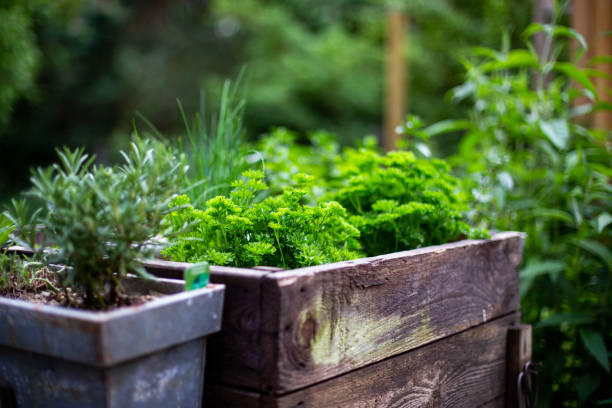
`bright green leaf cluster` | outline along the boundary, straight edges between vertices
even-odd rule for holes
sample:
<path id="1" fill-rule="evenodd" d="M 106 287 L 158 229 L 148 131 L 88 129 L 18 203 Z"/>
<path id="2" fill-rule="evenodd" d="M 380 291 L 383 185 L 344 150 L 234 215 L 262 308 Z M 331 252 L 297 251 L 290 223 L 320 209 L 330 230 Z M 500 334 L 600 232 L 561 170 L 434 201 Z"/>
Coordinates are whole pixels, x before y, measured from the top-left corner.
<path id="1" fill-rule="evenodd" d="M 486 237 L 486 232 L 473 230 L 462 219 L 462 212 L 468 208 L 462 196 L 455 192 L 458 182 L 449 172 L 449 166 L 441 160 L 429 160 L 416 158 L 412 152 L 397 151 L 382 155 L 375 151 L 366 149 L 352 150 L 345 151 L 345 163 L 341 168 L 341 183 L 330 196 L 348 209 L 350 215 L 349 222 L 359 229 L 364 250 L 370 256 L 444 243 L 458 239 L 463 236 L 472 237 Z"/>
<path id="2" fill-rule="evenodd" d="M 0 247 L 5 246 L 9 241 L 10 234 L 14 229 L 14 225 L 4 214 L 0 214 Z"/>
<path id="3" fill-rule="evenodd" d="M 311 187 L 312 179 L 301 173 L 294 177 L 294 185 L 284 188 L 281 194 L 257 202 L 256 195 L 269 187 L 262 181 L 263 173 L 258 171 L 243 172 L 243 178 L 233 183 L 234 188 L 229 197 L 219 196 L 207 201 L 205 211 L 189 206 L 189 199 L 185 196 L 178 197 L 173 204 L 180 209 L 167 217 L 177 229 L 186 224 L 194 225 L 192 231 L 182 235 L 163 253 L 175 260 L 195 262 L 208 261 L 212 264 L 242 266 L 270 265 L 293 268 L 335 262 L 359 257 L 359 231 L 347 222 L 345 209 L 336 202 L 325 202 L 312 206 L 304 204 Z"/>
<path id="4" fill-rule="evenodd" d="M 261 156 L 264 164 L 265 174 L 265 180 L 270 186 L 272 194 L 279 193 L 283 188 L 292 184 L 292 178 L 299 173 L 305 173 L 313 176 L 317 180 L 312 191 L 314 198 L 319 198 L 327 192 L 327 181 L 338 176 L 337 163 L 341 158 L 339 145 L 334 135 L 323 131 L 312 132 L 306 135 L 309 145 L 302 145 L 297 143 L 298 133 L 282 127 L 278 127 L 262 137 L 255 147 L 257 151 Z"/>

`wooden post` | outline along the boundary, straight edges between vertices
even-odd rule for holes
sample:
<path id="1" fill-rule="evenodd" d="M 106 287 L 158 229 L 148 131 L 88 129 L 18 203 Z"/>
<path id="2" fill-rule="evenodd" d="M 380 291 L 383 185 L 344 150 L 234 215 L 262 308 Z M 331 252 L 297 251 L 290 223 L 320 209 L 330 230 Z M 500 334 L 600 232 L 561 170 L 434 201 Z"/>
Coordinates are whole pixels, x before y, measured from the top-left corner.
<path id="1" fill-rule="evenodd" d="M 581 68 L 586 68 L 589 60 L 595 56 L 606 55 L 612 55 L 612 36 L 606 34 L 606 32 L 612 30 L 612 2 L 609 0 L 574 0 L 572 4 L 572 12 L 571 21 L 572 27 L 584 37 L 589 47 L 587 52 L 579 64 Z M 605 129 L 612 129 L 612 112 L 606 111 L 595 112 L 592 118 L 589 118 L 594 127 Z M 612 88 L 612 83 L 608 78 L 592 78 L 597 92 L 602 101 L 611 102 L 612 98 L 607 94 L 606 89 Z M 612 76 L 612 64 L 598 64 L 595 68 Z M 582 98 L 575 100 L 575 105 L 587 103 L 587 99 Z M 574 53 L 578 45 L 574 43 Z"/>
<path id="2" fill-rule="evenodd" d="M 407 20 L 403 14 L 399 11 L 391 11 L 388 16 L 387 21 L 387 50 L 386 73 L 385 109 L 384 116 L 385 122 L 383 136 L 383 148 L 387 151 L 397 148 L 397 143 L 399 136 L 395 130 L 397 126 L 402 124 L 405 112 L 406 66 L 404 58 L 403 39 L 405 27 Z"/>
<path id="3" fill-rule="evenodd" d="M 612 55 L 612 35 L 605 34 L 612 30 L 612 1 L 608 0 L 595 0 L 595 16 L 594 21 L 593 48 L 594 56 Z M 594 84 L 598 95 L 602 102 L 612 103 L 612 99 L 607 92 L 612 86 L 612 82 L 609 78 L 599 77 L 595 77 Z M 597 111 L 594 116 L 594 127 L 608 130 L 612 130 L 612 112 L 608 111 Z M 609 62 L 602 64 L 597 64 L 594 68 L 606 73 L 608 76 L 612 75 L 612 66 Z"/>
<path id="4" fill-rule="evenodd" d="M 575 0 L 572 2 L 571 17 L 571 27 L 582 35 L 590 48 L 587 55 L 584 57 L 593 56 L 591 51 L 593 43 L 593 25 L 595 6 L 595 0 Z M 576 52 L 578 45 L 577 41 L 573 43 L 573 52 Z M 581 63 L 581 67 L 586 66 L 585 57 Z"/>

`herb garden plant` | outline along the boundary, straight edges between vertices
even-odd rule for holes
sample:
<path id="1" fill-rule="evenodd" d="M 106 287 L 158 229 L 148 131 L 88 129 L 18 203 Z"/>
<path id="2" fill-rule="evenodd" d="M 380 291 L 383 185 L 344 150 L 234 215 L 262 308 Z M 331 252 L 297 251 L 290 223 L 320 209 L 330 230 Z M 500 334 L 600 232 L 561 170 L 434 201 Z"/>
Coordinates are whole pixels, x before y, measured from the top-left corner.
<path id="1" fill-rule="evenodd" d="M 489 240 L 469 241 L 461 238 L 489 236 L 485 232 L 470 228 L 462 216 L 468 208 L 467 194 L 461 192 L 459 180 L 451 176 L 449 167 L 443 161 L 420 158 L 409 152 L 380 153 L 369 144 L 357 149 L 329 150 L 326 157 L 303 157 L 321 152 L 294 145 L 289 132 L 277 128 L 271 137 L 282 141 L 281 156 L 287 158 L 298 156 L 301 160 L 286 162 L 265 160 L 274 153 L 272 138 L 263 142 L 263 171 L 249 170 L 233 183 L 233 191 L 198 204 L 181 195 L 172 204 L 180 209 L 168 215 L 167 220 L 177 228 L 190 225 L 189 233 L 178 235 L 162 253 L 175 261 L 204 262 L 240 268 L 211 267 L 211 280 L 228 285 L 223 331 L 211 342 L 210 371 L 215 373 L 206 403 L 231 407 L 247 387 L 252 391 L 243 404 L 256 406 L 263 398 L 279 406 L 379 406 L 383 393 L 392 392 L 399 401 L 418 400 L 424 393 L 387 380 L 392 377 L 430 378 L 433 363 L 441 371 L 435 387 L 456 388 L 455 377 L 484 372 L 473 383 L 486 392 L 471 393 L 475 398 L 465 403 L 465 389 L 449 392 L 452 402 L 463 399 L 463 406 L 481 406 L 484 402 L 503 399 L 506 377 L 487 369 L 506 360 L 508 327 L 519 324 L 518 266 L 525 234 L 517 232 L 497 233 Z M 372 381 L 366 387 L 338 398 L 337 390 L 365 376 Z M 450 349 L 469 349 L 452 361 L 446 360 L 438 366 L 439 356 Z M 436 363 L 422 360 L 427 352 L 435 357 Z M 299 173 L 314 168 L 315 178 Z M 322 186 L 318 194 L 312 194 L 311 185 Z M 403 364 L 411 359 L 418 367 Z M 271 189 L 264 180 L 276 183 Z M 466 336 L 460 345 L 453 343 Z M 412 353 L 418 347 L 419 358 Z"/>
<path id="2" fill-rule="evenodd" d="M 391 152 L 385 155 L 366 149 L 354 150 L 350 149 L 346 151 L 337 186 L 329 195 L 348 209 L 350 223 L 359 229 L 363 248 L 366 254 L 370 256 L 444 243 L 456 240 L 462 237 L 475 238 L 484 238 L 489 236 L 486 232 L 471 229 L 463 219 L 463 214 L 468 208 L 464 196 L 458 192 L 458 180 L 449 174 L 449 165 L 440 160 L 419 159 L 411 152 Z"/>
<path id="3" fill-rule="evenodd" d="M 485 232 L 471 229 L 463 219 L 463 212 L 468 208 L 463 195 L 457 192 L 458 181 L 450 175 L 448 166 L 440 160 L 417 159 L 411 152 L 393 152 L 383 155 L 371 149 L 346 149 L 344 156 L 337 155 L 328 165 L 334 167 L 328 172 L 337 176 L 326 179 L 318 179 L 298 173 L 293 176 L 293 185 L 279 188 L 280 193 L 262 199 L 262 194 L 270 194 L 260 171 L 249 171 L 233 184 L 234 188 L 229 197 L 219 196 L 209 200 L 201 210 L 192 205 L 185 195 L 173 202 L 182 209 L 168 216 L 175 228 L 191 223 L 195 226 L 188 234 L 177 237 L 163 253 L 174 260 L 195 262 L 208 261 L 214 264 L 246 267 L 264 265 L 294 268 L 353 259 L 366 255 L 371 256 L 443 243 L 466 237 L 487 237 Z M 317 201 L 310 193 L 317 181 L 325 184 L 328 195 Z M 277 167 L 272 170 L 272 178 L 288 176 Z"/>
<path id="4" fill-rule="evenodd" d="M 30 195 L 41 201 L 44 207 L 32 216 L 27 216 L 28 208 L 18 203 L 7 214 L 19 233 L 12 234 L 16 241 L 34 250 L 39 259 L 47 247 L 51 247 L 50 260 L 71 267 L 53 275 L 52 281 L 63 290 L 62 303 L 74 306 L 81 301 L 84 307 L 101 309 L 130 302 L 119 280 L 129 274 L 146 275 L 139 261 L 150 255 L 155 242 L 168 238 L 171 233 L 163 221 L 167 214 L 177 209 L 169 207 L 176 187 L 180 184 L 186 170 L 184 157 L 160 142 L 138 139 L 133 143 L 129 152 L 123 152 L 124 163 L 120 166 L 108 167 L 93 164 L 94 158 L 86 155 L 82 149 L 58 151 L 60 163 L 45 169 L 39 169 L 33 174 Z M 38 224 L 44 227 L 44 246 L 35 246 L 33 226 Z M 81 292 L 80 301 L 71 298 Z"/>
<path id="5" fill-rule="evenodd" d="M 207 265 L 198 265 L 184 272 L 189 284 L 149 277 L 143 268 L 142 261 L 151 255 L 156 247 L 174 234 L 164 218 L 181 208 L 170 205 L 186 171 L 185 157 L 161 142 L 137 139 L 123 156 L 123 165 L 111 167 L 97 165 L 80 149 L 59 151 L 60 163 L 33 173 L 31 195 L 43 204 L 39 210 L 30 213 L 23 202 L 15 201 L 13 210 L 8 213 L 13 239 L 35 251 L 33 256 L 27 258 L 14 247 L 12 255 L 0 254 L 0 399 L 11 406 L 30 407 L 64 407 L 81 406 L 110 408 L 119 406 L 176 407 L 196 407 L 202 404 L 206 336 L 220 329 L 224 290 L 222 285 L 207 285 L 207 279 L 200 279 L 207 271 Z M 49 369 L 53 371 L 52 386 L 49 381 Z M 66 307 L 94 310 L 70 310 Z"/>
<path id="6" fill-rule="evenodd" d="M 71 322 L 58 338 L 90 339 L 80 331 L 84 321 L 94 320 L 91 354 L 95 373 L 125 362 L 125 349 L 132 351 L 130 359 L 139 363 L 137 380 L 169 383 L 157 370 L 157 358 L 166 359 L 177 382 L 191 387 L 190 401 L 201 401 L 203 336 L 218 329 L 222 315 L 227 328 L 214 342 L 211 363 L 218 380 L 240 388 L 254 387 L 253 395 L 264 391 L 271 401 L 312 387 L 324 380 L 336 377 L 389 360 L 394 371 L 408 352 L 420 347 L 438 355 L 440 344 L 453 346 L 461 331 L 496 344 L 478 364 L 505 359 L 506 326 L 518 323 L 518 268 L 524 236 L 520 233 L 501 233 L 486 241 L 464 241 L 439 247 L 432 246 L 471 237 L 488 237 L 487 232 L 471 229 L 464 219 L 468 201 L 444 161 L 421 158 L 410 152 L 379 153 L 371 143 L 341 152 L 328 134 L 313 134 L 315 149 L 295 166 L 288 167 L 280 160 L 265 162 L 273 150 L 263 141 L 261 170 L 248 170 L 232 181 L 229 192 L 223 183 L 245 165 L 243 150 L 232 147 L 231 140 L 240 136 L 241 104 L 221 114 L 222 125 L 209 135 L 198 117 L 190 135 L 192 162 L 198 164 L 198 172 L 186 175 L 186 158 L 160 142 L 138 139 L 124 156 L 124 165 L 115 167 L 96 166 L 82 150 L 59 152 L 61 163 L 33 174 L 31 195 L 44 204 L 32 214 L 21 201 L 6 215 L 15 228 L 14 239 L 35 251 L 32 259 L 2 258 L 3 266 L 10 266 L 0 280 L 3 294 L 14 297 L 43 290 L 60 304 L 95 309 L 108 309 L 137 302 L 126 291 L 130 274 L 146 275 L 140 262 L 161 244 L 162 254 L 174 260 L 202 263 L 185 271 L 186 286 L 200 278 L 186 272 L 212 264 L 244 267 L 275 266 L 290 270 L 276 273 L 267 268 L 214 268 L 213 280 L 229 286 L 227 306 L 222 314 L 219 286 L 192 299 L 189 292 L 126 310 L 105 312 L 99 320 L 89 311 L 86 319 Z M 134 398 L 139 383 L 129 382 L 125 392 L 120 370 L 108 370 L 115 378 L 99 375 L 106 388 L 122 384 L 118 391 L 105 392 L 105 398 Z M 478 396 L 476 406 L 499 397 L 499 378 L 487 377 L 489 394 Z M 0 324 L 5 314 L 23 313 L 24 302 L 0 300 Z M 62 342 L 58 357 L 91 365 L 91 361 L 84 361 Z M 33 312 L 33 322 L 66 311 L 45 306 L 43 318 Z M 472 361 L 456 360 L 443 370 L 462 370 Z M 150 357 L 149 334 L 163 354 Z M 58 271 L 37 261 L 48 258 L 64 266 Z M 285 138 L 289 156 L 299 150 L 289 136 Z M 167 406 L 167 396 L 155 400 L 150 406 Z M 0 382 L 10 376 L 0 363 Z M 178 187 L 187 187 L 187 195 L 175 195 Z M 23 348 L 41 354 L 36 343 Z M 208 169 L 219 165 L 219 173 L 208 176 Z M 238 160 L 224 156 L 232 152 L 241 152 Z M 29 330 L 20 330 L 18 338 L 28 338 Z M 288 136 L 277 128 L 272 137 Z M 169 264 L 175 273 L 185 265 Z M 164 283 L 181 289 L 183 282 Z M 42 246 L 36 246 L 37 235 L 42 235 Z M 255 315 L 238 313 L 244 307 Z M 231 397 L 230 387 L 220 398 Z M 167 264 L 158 260 L 147 266 Z M 313 169 L 314 177 L 302 173 Z M 146 342 L 138 337 L 147 332 Z M 417 248 L 421 251 L 397 252 Z"/>
<path id="7" fill-rule="evenodd" d="M 591 78 L 599 74 L 591 68 L 592 64 L 610 60 L 610 56 L 599 56 L 587 63 L 587 68 L 579 68 L 574 61 L 562 60 L 568 49 L 568 38 L 576 42 L 578 58 L 586 46 L 582 37 L 568 27 L 533 24 L 525 33 L 527 49 L 476 49 L 463 60 L 466 71 L 466 81 L 449 93 L 453 100 L 470 105 L 469 115 L 463 119 L 436 124 L 426 129 L 446 132 L 464 129 L 458 153 L 450 159 L 463 179 L 466 192 L 472 194 L 472 222 L 504 230 L 513 229 L 527 232 L 524 264 L 520 273 L 523 319 L 534 325 L 534 360 L 543 363 L 540 369 L 540 399 L 538 406 L 564 407 L 607 405 L 612 403 L 611 385 L 612 329 L 612 198 L 611 178 L 612 149 L 609 129 L 596 129 L 587 125 L 584 114 L 611 109 L 597 93 Z M 547 47 L 544 54 L 538 54 L 530 40 L 535 33 L 543 33 Z"/>
<path id="8" fill-rule="evenodd" d="M 280 195 L 267 197 L 257 203 L 257 193 L 267 189 L 267 185 L 262 181 L 263 175 L 260 171 L 249 171 L 233 184 L 234 188 L 229 197 L 219 196 L 207 201 L 205 210 L 199 210 L 189 205 L 189 199 L 182 195 L 174 201 L 174 205 L 186 207 L 167 216 L 177 229 L 186 224 L 196 224 L 191 232 L 180 236 L 164 253 L 173 259 L 193 262 L 208 261 L 213 264 L 243 266 L 270 265 L 291 268 L 328 263 L 359 257 L 358 230 L 347 222 L 345 209 L 336 202 L 325 202 L 312 206 L 305 204 L 305 198 L 311 188 L 312 178 L 302 174 L 295 175 L 293 186 L 284 188 Z"/>

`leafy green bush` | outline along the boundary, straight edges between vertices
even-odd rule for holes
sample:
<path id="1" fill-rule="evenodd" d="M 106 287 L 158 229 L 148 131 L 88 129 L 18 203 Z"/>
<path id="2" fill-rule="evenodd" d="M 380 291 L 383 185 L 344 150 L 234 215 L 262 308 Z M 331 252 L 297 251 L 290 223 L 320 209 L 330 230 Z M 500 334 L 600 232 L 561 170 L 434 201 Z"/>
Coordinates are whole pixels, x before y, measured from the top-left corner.
<path id="1" fill-rule="evenodd" d="M 33 1 L 29 5 L 24 2 L 10 0 L 0 3 L 0 44 L 0 135 L 9 121 L 14 103 L 21 97 L 32 91 L 36 74 L 41 58 L 41 53 L 37 46 L 33 28 L 33 20 L 34 10 L 40 6 L 41 1 Z"/>
<path id="2" fill-rule="evenodd" d="M 467 101 L 471 108 L 466 119 L 437 125 L 438 129 L 456 130 L 463 127 L 467 130 L 461 141 L 459 152 L 452 160 L 465 182 L 466 190 L 473 195 L 473 221 L 504 230 L 519 230 L 527 232 L 524 261 L 520 274 L 523 319 L 534 325 L 534 360 L 544 363 L 540 369 L 540 406 L 590 406 L 593 402 L 612 399 L 610 367 L 612 344 L 612 227 L 612 184 L 610 131 L 593 129 L 581 124 L 579 114 L 610 108 L 599 100 L 590 77 L 597 72 L 555 59 L 567 52 L 567 38 L 572 38 L 582 45 L 585 41 L 569 27 L 536 25 L 530 27 L 525 34 L 527 38 L 536 32 L 545 32 L 548 53 L 539 56 L 530 42 L 527 49 L 498 51 L 479 47 L 464 62 L 467 71 L 465 83 L 451 92 L 452 99 Z M 576 105 L 578 97 L 584 98 L 585 105 Z"/>
<path id="3" fill-rule="evenodd" d="M 158 141 L 137 139 L 128 153 L 123 153 L 124 163 L 121 167 L 108 167 L 92 165 L 94 158 L 89 158 L 82 149 L 58 151 L 61 163 L 45 169 L 40 168 L 33 174 L 31 195 L 43 203 L 44 212 L 37 212 L 34 217 L 27 217 L 27 208 L 17 205 L 14 212 L 7 214 L 19 232 L 32 231 L 32 226 L 38 224 L 44 226 L 44 246 L 57 247 L 57 261 L 72 267 L 60 283 L 64 288 L 68 287 L 85 292 L 85 305 L 94 308 L 105 308 L 112 304 L 121 302 L 124 294 L 119 279 L 129 273 L 146 275 L 139 261 L 151 253 L 154 244 L 162 238 L 170 236 L 170 230 L 163 223 L 164 217 L 176 209 L 169 208 L 176 186 L 180 185 L 186 169 L 184 157 L 175 155 L 174 151 Z M 32 239 L 26 241 L 18 233 L 13 238 L 23 245 L 32 245 Z M 36 252 L 42 252 L 43 247 L 35 247 Z"/>
<path id="4" fill-rule="evenodd" d="M 300 173 L 294 177 L 294 186 L 284 188 L 280 195 L 267 197 L 260 202 L 255 201 L 257 193 L 267 189 L 262 172 L 250 170 L 244 173 L 244 178 L 233 183 L 234 188 L 229 197 L 219 196 L 207 201 L 205 211 L 189 206 L 189 199 L 183 195 L 174 200 L 174 205 L 182 209 L 167 216 L 177 229 L 186 224 L 195 224 L 191 232 L 180 236 L 163 253 L 174 260 L 198 262 L 207 261 L 217 265 L 249 266 L 268 265 L 293 268 L 340 261 L 359 257 L 358 231 L 346 221 L 344 208 L 335 202 L 326 202 L 311 206 L 303 204 L 311 187 L 312 179 Z"/>
<path id="5" fill-rule="evenodd" d="M 417 159 L 412 152 L 391 152 L 385 155 L 366 149 L 346 149 L 338 184 L 329 195 L 347 208 L 350 215 L 349 222 L 359 229 L 364 250 L 370 256 L 444 243 L 458 239 L 463 236 L 474 237 L 486 236 L 485 232 L 472 230 L 462 218 L 462 212 L 468 209 L 467 204 L 462 196 L 456 192 L 458 181 L 450 175 L 448 165 L 440 160 Z"/>
<path id="6" fill-rule="evenodd" d="M 466 236 L 475 238 L 489 236 L 483 231 L 472 230 L 463 219 L 463 212 L 470 210 L 464 196 L 458 192 L 458 181 L 450 175 L 448 166 L 440 160 L 417 159 L 413 153 L 393 152 L 383 157 L 378 151 L 375 140 L 365 138 L 358 149 L 347 148 L 342 152 L 330 133 L 318 132 L 307 135 L 311 145 L 296 144 L 297 134 L 284 128 L 277 128 L 261 140 L 258 147 L 264 159 L 266 179 L 274 186 L 282 188 L 295 173 L 303 172 L 316 175 L 315 197 L 337 200 L 347 209 L 350 223 L 360 230 L 362 247 L 369 256 L 448 242 Z M 426 135 L 420 135 L 419 139 L 426 138 L 438 131 L 431 127 Z M 418 142 L 416 151 L 425 149 L 424 144 Z"/>
<path id="7" fill-rule="evenodd" d="M 265 180 L 270 187 L 272 194 L 280 193 L 282 189 L 292 184 L 294 176 L 299 173 L 309 174 L 317 180 L 312 189 L 312 195 L 316 198 L 322 197 L 327 190 L 327 182 L 339 176 L 338 163 L 341 157 L 340 147 L 333 134 L 323 131 L 318 131 L 307 134 L 308 145 L 298 144 L 298 133 L 285 128 L 279 127 L 264 135 L 255 145 L 255 149 L 262 158 Z"/>

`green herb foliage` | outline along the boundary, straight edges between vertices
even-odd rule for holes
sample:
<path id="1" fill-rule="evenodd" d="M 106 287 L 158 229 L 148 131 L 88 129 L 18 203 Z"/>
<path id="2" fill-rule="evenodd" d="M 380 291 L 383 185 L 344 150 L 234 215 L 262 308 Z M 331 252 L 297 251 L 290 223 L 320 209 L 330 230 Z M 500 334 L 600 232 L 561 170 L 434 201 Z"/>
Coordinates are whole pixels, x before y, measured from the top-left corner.
<path id="1" fill-rule="evenodd" d="M 4 214 L 0 214 L 0 247 L 3 247 L 9 243 L 9 238 L 11 233 L 14 229 L 14 224 Z"/>
<path id="2" fill-rule="evenodd" d="M 456 179 L 450 175 L 448 165 L 440 160 L 417 159 L 412 152 L 393 152 L 383 155 L 373 150 L 363 148 L 358 150 L 347 149 L 344 154 L 344 163 L 341 167 L 340 183 L 330 196 L 348 209 L 350 215 L 349 222 L 359 229 L 364 250 L 370 256 L 448 242 L 464 236 L 477 237 L 487 235 L 481 231 L 473 231 L 462 218 L 462 212 L 468 209 L 462 195 L 455 192 L 458 183 Z"/>
<path id="3" fill-rule="evenodd" d="M 597 130 L 584 125 L 580 114 L 610 108 L 599 100 L 590 77 L 597 74 L 589 65 L 585 70 L 557 58 L 567 53 L 568 37 L 583 45 L 583 38 L 567 27 L 534 24 L 526 32 L 526 38 L 537 32 L 544 32 L 545 45 L 544 54 L 538 54 L 530 41 L 527 49 L 510 50 L 507 46 L 501 51 L 479 48 L 463 61 L 467 71 L 465 83 L 451 92 L 451 98 L 467 102 L 471 108 L 467 119 L 434 125 L 427 129 L 467 130 L 461 142 L 459 153 L 452 159 L 465 179 L 465 189 L 473 194 L 473 221 L 503 230 L 519 230 L 527 232 L 523 266 L 520 273 L 522 317 L 525 321 L 534 325 L 534 360 L 543 363 L 540 369 L 540 400 L 537 406 L 564 407 L 589 406 L 611 400 L 610 359 L 612 355 L 612 239 L 612 148 L 609 130 Z"/>
<path id="4" fill-rule="evenodd" d="M 125 163 L 119 167 L 108 167 L 93 165 L 94 158 L 89 158 L 82 149 L 71 151 L 67 149 L 58 152 L 61 163 L 45 169 L 39 169 L 33 174 L 31 195 L 42 201 L 45 210 L 32 219 L 24 215 L 27 211 L 22 205 L 9 214 L 18 231 L 32 230 L 31 226 L 38 223 L 44 225 L 44 245 L 58 248 L 57 261 L 72 267 L 61 285 L 84 291 L 86 306 L 94 308 L 103 308 L 120 301 L 123 295 L 119 279 L 129 273 L 146 274 L 138 261 L 150 253 L 157 239 L 166 236 L 170 233 L 162 221 L 169 212 L 176 210 L 169 208 L 176 186 L 181 184 L 185 169 L 185 159 L 174 154 L 173 150 L 159 142 L 138 139 L 133 143 L 130 152 L 123 153 Z M 17 242 L 26 245 L 32 245 L 19 236 L 15 235 Z M 40 252 L 42 248 L 32 248 Z"/>
<path id="5" fill-rule="evenodd" d="M 188 195 L 194 204 L 201 205 L 209 199 L 219 194 L 226 195 L 231 191 L 231 184 L 248 167 L 243 124 L 243 118 L 246 101 L 242 96 L 242 90 L 240 85 L 243 72 L 242 70 L 236 81 L 232 84 L 230 80 L 225 81 L 220 101 L 219 111 L 207 125 L 206 118 L 205 92 L 200 92 L 200 112 L 195 114 L 190 124 L 179 101 L 179 108 L 185 125 L 188 143 L 185 147 L 189 152 L 190 165 L 186 180 L 189 188 Z M 183 148 L 181 140 L 178 147 Z"/>
<path id="6" fill-rule="evenodd" d="M 201 206 L 209 199 L 218 195 L 228 195 L 232 188 L 231 183 L 239 177 L 249 166 L 249 158 L 257 159 L 260 155 L 256 154 L 249 156 L 248 148 L 243 127 L 243 119 L 246 102 L 241 84 L 244 73 L 244 68 L 233 83 L 229 80 L 225 81 L 220 99 L 219 111 L 207 120 L 206 94 L 204 90 L 200 90 L 200 108 L 189 121 L 181 101 L 177 99 L 178 108 L 185 127 L 186 141 L 181 135 L 177 140 L 177 149 L 187 153 L 189 167 L 184 181 L 186 194 L 195 205 Z M 163 139 L 161 132 L 143 115 L 139 113 L 139 117 L 149 128 L 157 138 Z"/>
<path id="7" fill-rule="evenodd" d="M 25 258 L 19 255 L 0 253 L 0 296 L 14 296 L 18 295 L 22 292 L 30 290 L 46 290 L 57 293 L 61 290 L 53 284 L 58 274 L 48 269 L 43 261 L 35 258 Z"/>
<path id="8" fill-rule="evenodd" d="M 250 266 L 267 265 L 293 268 L 340 261 L 359 257 L 358 230 L 346 222 L 346 210 L 336 202 L 326 202 L 311 206 L 304 204 L 312 184 L 312 178 L 302 174 L 294 176 L 294 185 L 284 188 L 280 195 L 267 197 L 260 202 L 256 200 L 258 193 L 267 189 L 262 172 L 250 170 L 244 173 L 242 178 L 233 183 L 234 188 L 229 197 L 219 196 L 208 201 L 203 211 L 189 205 L 189 199 L 183 195 L 174 200 L 174 205 L 182 209 L 168 216 L 177 229 L 186 224 L 195 224 L 191 232 L 178 238 L 164 253 L 174 260 L 197 262 L 206 261 L 218 265 Z"/>
<path id="9" fill-rule="evenodd" d="M 297 143 L 299 137 L 298 133 L 279 126 L 263 136 L 256 145 L 256 149 L 263 159 L 265 180 L 270 187 L 272 194 L 280 193 L 282 189 L 292 184 L 294 176 L 299 173 L 309 174 L 317 180 L 312 189 L 312 195 L 316 198 L 322 197 L 327 191 L 327 182 L 339 176 L 337 164 L 340 159 L 340 147 L 334 135 L 324 131 L 310 132 L 306 137 L 308 144 L 301 144 Z"/>

